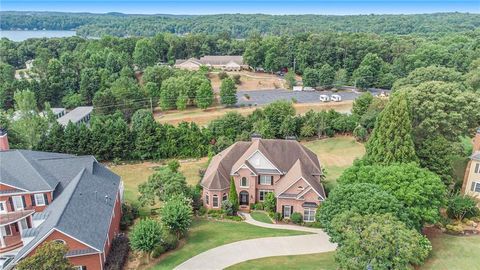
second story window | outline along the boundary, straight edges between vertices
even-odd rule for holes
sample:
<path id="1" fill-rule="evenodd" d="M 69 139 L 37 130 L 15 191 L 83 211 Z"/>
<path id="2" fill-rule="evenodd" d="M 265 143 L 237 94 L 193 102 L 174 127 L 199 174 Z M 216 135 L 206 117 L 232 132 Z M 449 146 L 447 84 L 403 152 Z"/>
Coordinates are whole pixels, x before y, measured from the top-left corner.
<path id="1" fill-rule="evenodd" d="M 480 163 L 477 163 L 475 167 L 474 173 L 475 172 L 476 173 L 480 173 Z"/>
<path id="2" fill-rule="evenodd" d="M 5 213 L 7 212 L 6 203 L 5 201 L 0 201 L 0 213 Z"/>
<path id="3" fill-rule="evenodd" d="M 248 187 L 248 179 L 246 177 L 242 177 L 240 182 L 240 186 L 243 187 Z"/>
<path id="4" fill-rule="evenodd" d="M 13 202 L 14 210 L 18 211 L 20 210 L 24 210 L 26 206 L 24 200 L 25 199 L 21 196 L 13 196 L 12 198 Z"/>
<path id="5" fill-rule="evenodd" d="M 265 175 L 261 175 L 259 179 L 259 184 L 262 185 L 273 185 L 273 176 Z"/>
<path id="6" fill-rule="evenodd" d="M 45 200 L 45 198 L 43 194 L 35 194 L 35 202 L 36 206 L 42 206 L 46 205 Z"/>

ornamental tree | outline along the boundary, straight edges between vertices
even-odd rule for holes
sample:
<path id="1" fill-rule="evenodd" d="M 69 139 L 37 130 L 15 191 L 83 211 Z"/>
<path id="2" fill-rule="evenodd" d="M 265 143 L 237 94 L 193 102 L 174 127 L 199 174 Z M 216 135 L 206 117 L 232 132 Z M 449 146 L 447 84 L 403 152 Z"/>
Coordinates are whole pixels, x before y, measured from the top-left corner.
<path id="1" fill-rule="evenodd" d="M 155 204 L 156 200 L 165 201 L 169 200 L 172 196 L 181 194 L 184 195 L 189 195 L 189 190 L 184 175 L 177 171 L 172 171 L 171 166 L 166 166 L 159 169 L 153 174 L 149 178 L 145 183 L 140 184 L 138 188 L 140 195 L 138 199 L 142 205 L 146 205 L 147 203 L 151 205 Z"/>
<path id="2" fill-rule="evenodd" d="M 149 254 L 157 245 L 161 243 L 162 239 L 162 226 L 158 221 L 148 218 L 139 221 L 133 228 L 129 234 L 130 241 L 130 245 L 133 250 L 138 251 Z"/>
<path id="3" fill-rule="evenodd" d="M 410 269 L 412 265 L 421 265 L 428 256 L 432 248 L 428 239 L 413 229 L 407 228 L 404 223 L 400 221 L 390 214 L 371 214 L 363 216 L 357 213 L 346 212 L 332 219 L 332 227 L 339 232 L 339 236 L 331 239 L 339 244 L 335 257 L 335 259 L 341 269 L 349 270 L 366 269 Z"/>
<path id="4" fill-rule="evenodd" d="M 403 163 L 414 162 L 418 160 L 415 151 L 412 135 L 412 128 L 411 119 L 406 93 L 400 92 L 394 95 L 392 99 L 380 115 L 373 130 L 372 134 L 366 145 L 366 160 L 373 163 L 386 165 L 394 163 Z"/>
<path id="5" fill-rule="evenodd" d="M 201 84 L 197 90 L 196 97 L 196 103 L 199 108 L 204 109 L 205 109 L 212 105 L 214 100 L 214 94 L 210 82 L 206 81 Z"/>
<path id="6" fill-rule="evenodd" d="M 402 204 L 398 201 L 396 197 L 382 189 L 382 187 L 378 185 L 369 183 L 355 183 L 351 184 L 342 184 L 338 186 L 330 193 L 328 198 L 320 207 L 316 214 L 316 220 L 320 222 L 325 231 L 332 237 L 339 237 L 339 232 L 331 225 L 334 218 L 346 212 L 355 213 L 362 215 L 371 214 L 384 214 L 389 213 L 401 220 L 407 220 L 407 216 L 403 212 Z"/>
<path id="7" fill-rule="evenodd" d="M 68 251 L 68 247 L 66 245 L 52 241 L 44 243 L 37 249 L 33 255 L 26 258 L 20 261 L 16 267 L 16 269 L 23 270 L 32 270 L 30 269 L 47 270 L 53 269 L 60 270 L 73 270 L 73 266 L 65 255 Z"/>
<path id="8" fill-rule="evenodd" d="M 375 165 L 365 165 L 358 161 L 356 164 L 345 171 L 338 180 L 339 184 L 368 183 L 379 185 L 385 191 L 395 197 L 399 202 L 403 204 L 403 210 L 408 218 L 407 224 L 411 227 L 421 229 L 425 223 L 436 223 L 440 217 L 440 209 L 445 203 L 446 188 L 439 177 L 435 174 L 426 169 L 420 168 L 416 163 L 400 164 L 396 164 L 387 166 Z"/>
<path id="9" fill-rule="evenodd" d="M 236 104 L 237 103 L 236 88 L 234 80 L 229 77 L 224 79 L 223 78 L 220 88 L 220 93 L 221 103 L 227 106 L 232 106 Z"/>
<path id="10" fill-rule="evenodd" d="M 173 195 L 169 200 L 165 202 L 160 211 L 161 217 L 161 221 L 164 226 L 169 229 L 170 232 L 174 234 L 179 238 L 187 232 L 191 225 L 192 221 L 193 211 L 190 200 L 181 195 Z"/>
<path id="11" fill-rule="evenodd" d="M 233 210 L 233 214 L 235 214 L 238 210 L 239 206 L 238 195 L 236 190 L 235 183 L 233 177 L 230 180 L 230 187 L 228 199 L 232 205 Z"/>

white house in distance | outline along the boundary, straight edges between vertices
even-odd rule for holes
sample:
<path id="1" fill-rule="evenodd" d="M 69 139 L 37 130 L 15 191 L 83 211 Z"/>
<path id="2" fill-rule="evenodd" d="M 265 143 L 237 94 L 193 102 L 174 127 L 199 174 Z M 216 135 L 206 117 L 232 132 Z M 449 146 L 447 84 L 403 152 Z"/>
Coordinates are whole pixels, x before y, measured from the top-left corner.
<path id="1" fill-rule="evenodd" d="M 64 126 L 67 126 L 69 122 L 73 122 L 72 123 L 77 125 L 81 123 L 83 123 L 88 124 L 90 120 L 91 114 L 93 110 L 93 106 L 82 106 L 76 108 L 64 115 L 57 119 L 58 123 L 59 123 Z"/>
<path id="2" fill-rule="evenodd" d="M 198 70 L 201 66 L 205 66 L 209 68 L 219 69 L 227 71 L 239 71 L 243 69 L 249 69 L 249 66 L 243 62 L 243 56 L 239 55 L 234 56 L 204 56 L 199 59 L 195 58 L 184 59 L 180 59 L 176 60 L 174 67 L 177 68 L 191 70 Z"/>

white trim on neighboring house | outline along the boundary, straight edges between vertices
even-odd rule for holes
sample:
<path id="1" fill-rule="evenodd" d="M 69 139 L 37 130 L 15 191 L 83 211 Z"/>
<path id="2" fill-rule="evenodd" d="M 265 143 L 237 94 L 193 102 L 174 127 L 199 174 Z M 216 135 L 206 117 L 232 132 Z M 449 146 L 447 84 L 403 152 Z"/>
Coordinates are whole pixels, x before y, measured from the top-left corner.
<path id="1" fill-rule="evenodd" d="M 255 152 L 253 153 L 247 158 L 244 160 L 248 160 L 247 161 L 257 153 L 257 152 L 270 163 L 271 166 L 275 168 L 278 172 L 279 174 L 283 174 L 282 173 L 278 168 L 279 167 L 275 166 L 273 162 L 272 162 L 267 158 L 266 157 L 261 151 L 257 149 L 257 150 L 253 151 Z M 251 165 L 255 167 L 253 164 Z M 262 169 L 261 167 L 260 169 Z"/>
<path id="2" fill-rule="evenodd" d="M 0 213 L 6 213 L 8 212 L 7 207 L 7 202 L 5 201 L 0 201 L 0 203 L 2 206 L 3 210 L 0 209 Z"/>

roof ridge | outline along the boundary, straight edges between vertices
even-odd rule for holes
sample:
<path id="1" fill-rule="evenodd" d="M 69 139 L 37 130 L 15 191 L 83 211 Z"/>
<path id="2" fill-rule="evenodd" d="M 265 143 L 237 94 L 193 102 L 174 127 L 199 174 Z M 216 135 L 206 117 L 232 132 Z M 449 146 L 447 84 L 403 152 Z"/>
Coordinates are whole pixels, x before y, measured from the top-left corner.
<path id="1" fill-rule="evenodd" d="M 30 160 L 26 158 L 22 152 L 22 151 L 17 150 L 16 152 L 20 155 L 33 170 L 35 174 L 37 174 L 43 182 L 53 190 L 57 187 L 52 187 L 42 175 L 38 172 L 37 168 L 36 168 L 31 164 Z M 58 179 L 57 180 L 58 182 Z M 58 186 L 58 183 L 57 184 Z"/>
<path id="2" fill-rule="evenodd" d="M 307 150 L 310 151 L 310 150 L 303 145 L 298 142 L 297 143 L 300 147 L 307 157 L 312 163 L 315 167 L 318 167 L 317 166 L 316 162 L 312 160 L 309 154 L 308 152 L 307 154 Z M 319 171 L 319 173 L 322 173 L 321 165 L 319 163 L 320 168 L 317 168 Z M 316 155 L 315 153 L 311 152 L 312 154 Z M 318 155 L 317 158 L 318 160 Z"/>

